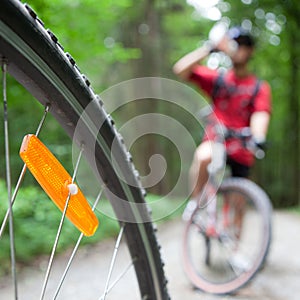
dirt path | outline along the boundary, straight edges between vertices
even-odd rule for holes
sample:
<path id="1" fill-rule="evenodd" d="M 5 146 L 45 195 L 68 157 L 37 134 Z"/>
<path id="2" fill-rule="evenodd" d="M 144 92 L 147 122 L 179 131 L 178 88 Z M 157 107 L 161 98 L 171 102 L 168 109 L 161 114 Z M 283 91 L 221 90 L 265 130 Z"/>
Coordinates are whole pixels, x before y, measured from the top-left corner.
<path id="1" fill-rule="evenodd" d="M 291 300 L 298 300 L 300 292 L 300 217 L 290 213 L 276 212 L 274 215 L 274 232 L 272 248 L 269 255 L 268 264 L 262 272 L 256 276 L 252 283 L 245 288 L 239 291 L 236 296 L 219 296 L 209 295 L 193 290 L 190 285 L 182 269 L 181 262 L 180 244 L 183 226 L 181 222 L 175 221 L 159 225 L 159 233 L 158 237 L 162 248 L 162 255 L 166 265 L 165 268 L 169 284 L 169 288 L 172 300 L 180 300 L 185 299 L 194 300 L 221 300 L 225 299 L 240 300 L 280 300 L 284 299 Z M 95 246 L 82 249 L 77 256 L 75 267 L 79 267 L 80 271 L 76 273 L 72 277 L 68 279 L 73 288 L 67 290 L 61 299 L 68 300 L 80 300 L 99 299 L 99 285 L 105 286 L 102 278 L 107 274 L 100 274 L 96 277 L 94 273 L 90 271 L 93 267 L 93 265 L 101 263 L 104 270 L 107 270 L 111 256 L 111 251 L 114 245 L 109 241 Z M 42 261 L 31 268 L 24 271 L 20 279 L 20 288 L 21 300 L 28 300 L 39 299 L 40 290 L 31 287 L 36 287 L 42 280 L 40 272 L 44 262 Z M 119 294 L 111 295 L 106 299 L 129 299 L 127 300 L 140 299 L 137 295 L 132 294 L 134 288 L 132 280 L 126 278 L 122 282 L 119 290 Z M 11 289 L 4 279 L 0 279 L 0 300 L 12 300 Z M 54 270 L 53 277 L 57 277 L 66 255 L 62 255 L 56 263 Z M 125 266 L 127 253 L 125 251 L 118 259 L 121 265 Z M 80 289 L 80 284 L 87 281 L 89 282 L 89 289 Z M 49 284 L 51 294 L 53 294 L 54 288 Z M 99 261 L 99 251 L 102 255 Z"/>
<path id="2" fill-rule="evenodd" d="M 166 272 L 169 279 L 169 288 L 171 292 L 173 300 L 180 300 L 185 299 L 194 300 L 219 300 L 223 299 L 242 300 L 281 300 L 285 299 L 290 300 L 298 300 L 300 296 L 300 217 L 290 213 L 276 212 L 273 218 L 273 239 L 272 246 L 265 269 L 255 277 L 253 281 L 246 287 L 242 289 L 234 296 L 219 296 L 209 295 L 192 290 L 192 289 L 182 270 L 180 254 L 180 243 L 178 238 L 182 232 L 182 227 L 179 223 L 168 224 L 168 228 L 164 228 L 161 232 L 160 237 L 162 244 L 163 253 L 166 260 Z"/>

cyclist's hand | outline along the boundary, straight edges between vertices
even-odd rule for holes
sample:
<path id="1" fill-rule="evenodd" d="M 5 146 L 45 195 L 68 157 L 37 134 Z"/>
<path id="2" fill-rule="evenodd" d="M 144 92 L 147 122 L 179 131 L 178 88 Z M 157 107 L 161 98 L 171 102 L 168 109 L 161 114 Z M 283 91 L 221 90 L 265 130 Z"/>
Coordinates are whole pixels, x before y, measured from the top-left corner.
<path id="1" fill-rule="evenodd" d="M 252 138 L 254 143 L 256 147 L 262 150 L 265 150 L 266 148 L 266 140 L 264 139 L 258 139 L 254 137 Z"/>
<path id="2" fill-rule="evenodd" d="M 266 141 L 265 139 L 258 139 L 252 136 L 249 143 L 250 148 L 254 154 L 256 158 L 261 159 L 265 157 Z"/>
<path id="3" fill-rule="evenodd" d="M 219 42 L 215 47 L 216 50 L 219 51 L 220 51 L 226 54 L 230 57 L 233 57 L 235 54 L 238 48 L 238 47 L 237 43 L 233 40 L 229 39 L 229 38 L 226 34 Z"/>

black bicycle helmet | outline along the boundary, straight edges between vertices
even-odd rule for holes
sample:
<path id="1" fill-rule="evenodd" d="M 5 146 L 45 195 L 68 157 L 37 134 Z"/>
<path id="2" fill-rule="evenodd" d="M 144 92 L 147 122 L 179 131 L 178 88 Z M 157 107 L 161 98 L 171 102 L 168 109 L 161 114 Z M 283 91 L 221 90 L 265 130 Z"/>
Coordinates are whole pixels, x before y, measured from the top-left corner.
<path id="1" fill-rule="evenodd" d="M 229 38 L 234 40 L 240 45 L 251 47 L 255 46 L 255 41 L 253 37 L 250 32 L 242 27 L 238 26 L 230 28 L 227 34 L 228 34 Z"/>

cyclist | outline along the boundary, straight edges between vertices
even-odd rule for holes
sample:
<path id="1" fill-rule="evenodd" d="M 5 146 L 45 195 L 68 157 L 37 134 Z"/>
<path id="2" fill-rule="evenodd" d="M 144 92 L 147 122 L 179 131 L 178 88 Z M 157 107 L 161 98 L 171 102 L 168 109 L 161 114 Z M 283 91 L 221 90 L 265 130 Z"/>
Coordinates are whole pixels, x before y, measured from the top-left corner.
<path id="1" fill-rule="evenodd" d="M 264 81 L 259 81 L 255 75 L 249 70 L 249 62 L 254 53 L 255 47 L 255 42 L 253 37 L 250 32 L 240 27 L 233 27 L 227 31 L 217 44 L 208 43 L 184 56 L 174 65 L 173 70 L 181 79 L 192 82 L 210 97 L 212 101 L 212 107 L 216 116 L 223 125 L 230 129 L 237 130 L 244 127 L 250 127 L 252 135 L 253 141 L 259 145 L 261 145 L 265 142 L 271 113 L 271 90 L 269 84 Z M 196 150 L 190 172 L 192 191 L 192 200 L 199 203 L 200 199 L 201 191 L 208 179 L 207 167 L 211 160 L 211 144 L 209 140 L 214 138 L 207 129 L 206 134 L 203 140 Z M 232 176 L 247 177 L 250 169 L 254 162 L 254 158 L 252 153 L 243 147 L 240 140 L 232 139 L 226 143 L 226 148 L 228 156 L 228 164 L 231 168 Z M 230 57 L 233 67 L 224 74 L 220 75 L 220 71 L 211 69 L 206 66 L 200 64 L 212 51 L 221 51 Z"/>

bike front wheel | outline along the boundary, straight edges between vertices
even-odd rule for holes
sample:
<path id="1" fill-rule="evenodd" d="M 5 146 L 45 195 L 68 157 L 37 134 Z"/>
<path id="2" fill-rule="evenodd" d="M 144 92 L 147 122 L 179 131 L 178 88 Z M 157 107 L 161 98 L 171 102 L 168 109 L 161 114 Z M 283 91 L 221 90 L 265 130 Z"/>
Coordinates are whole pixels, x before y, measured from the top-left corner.
<path id="1" fill-rule="evenodd" d="M 209 213 L 209 204 L 205 207 L 196 209 L 186 224 L 183 240 L 183 260 L 185 272 L 192 283 L 195 287 L 209 293 L 218 294 L 225 294 L 230 293 L 240 288 L 250 281 L 260 269 L 264 263 L 270 247 L 271 239 L 271 220 L 272 210 L 271 203 L 268 196 L 260 187 L 250 180 L 242 178 L 227 178 L 221 185 L 216 195 L 214 207 L 215 216 L 213 225 L 211 223 Z"/>
<path id="2" fill-rule="evenodd" d="M 87 78 L 80 71 L 73 58 L 63 50 L 56 37 L 51 31 L 45 29 L 43 23 L 29 6 L 15 0 L 2 0 L 0 14 L 0 57 L 4 67 L 5 77 L 7 72 L 29 91 L 33 97 L 30 103 L 24 101 L 20 104 L 29 110 L 41 110 L 54 117 L 61 131 L 66 132 L 70 138 L 69 142 L 72 146 L 72 140 L 77 144 L 89 164 L 87 175 L 96 174 L 94 187 L 99 187 L 99 196 L 103 190 L 110 202 L 115 217 L 119 222 L 120 227 L 116 247 L 118 246 L 122 236 L 128 247 L 130 256 L 128 264 L 135 275 L 131 280 L 136 282 L 137 289 L 136 293 L 132 292 L 139 299 L 169 299 L 164 272 L 155 233 L 149 212 L 144 199 L 144 194 L 131 158 L 125 147 L 124 142 L 117 131 L 110 116 L 106 113 L 102 105 L 102 101 L 94 93 Z M 111 270 L 107 271 L 108 277 L 98 280 L 99 291 L 103 283 L 103 299 L 114 289 L 118 289 L 118 284 L 112 284 L 111 271 L 115 266 L 115 260 L 112 260 Z M 77 291 L 69 298 L 57 289 L 55 300 L 58 294 L 63 299 L 83 299 Z M 25 167 L 22 172 L 15 189 L 15 194 L 21 189 Z M 46 286 L 47 280 L 45 280 L 44 287 L 40 287 L 42 295 L 39 299 L 43 299 L 46 293 Z M 14 138 L 23 131 L 25 135 L 33 132 L 27 132 L 25 128 L 19 128 Z M 30 293 L 30 298 L 35 299 L 34 292 L 40 288 L 36 286 Z M 15 299 L 17 299 L 17 289 L 18 283 L 15 276 Z M 86 282 L 83 291 L 89 290 L 90 282 Z M 97 273 L 98 268 L 95 264 L 90 272 Z M 73 283 L 71 289 L 65 288 L 67 294 L 76 287 Z M 42 135 L 46 141 L 49 127 Z M 117 249 L 112 249 L 112 257 L 114 257 Z M 92 299 L 101 299 L 99 294 Z M 14 200 L 19 201 L 18 196 L 13 196 Z M 15 268 L 12 273 L 17 273 L 19 269 Z M 6 218 L 1 228 L 5 228 Z M 13 236 L 11 240 L 17 240 L 17 236 Z M 41 234 L 40 239 L 48 238 Z M 3 245 L 0 239 L 0 252 Z M 124 274 L 120 273 L 119 278 L 123 278 Z M 85 281 L 84 274 L 81 281 Z M 6 93 L 6 84 L 3 93 Z M 10 138 L 6 137 L 7 144 Z M 14 214 L 10 213 L 10 219 Z M 36 123 L 32 118 L 31 122 Z"/>

